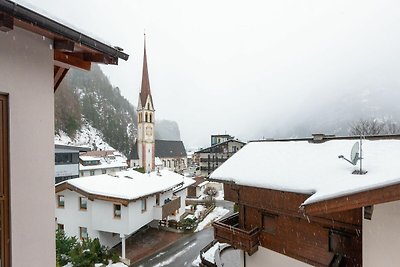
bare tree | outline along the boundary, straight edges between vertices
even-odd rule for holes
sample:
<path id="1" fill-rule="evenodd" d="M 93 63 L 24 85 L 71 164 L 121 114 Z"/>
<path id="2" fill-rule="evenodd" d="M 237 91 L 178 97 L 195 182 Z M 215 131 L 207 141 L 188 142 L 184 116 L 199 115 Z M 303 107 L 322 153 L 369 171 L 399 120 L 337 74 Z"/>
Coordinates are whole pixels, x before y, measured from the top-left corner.
<path id="1" fill-rule="evenodd" d="M 360 120 L 352 124 L 350 128 L 350 133 L 353 135 L 376 135 L 383 134 L 384 132 L 385 124 L 373 119 L 360 119 Z"/>
<path id="2" fill-rule="evenodd" d="M 216 195 L 217 197 L 218 191 L 217 192 L 216 188 L 209 186 L 210 187 L 206 187 L 204 191 L 204 195 L 205 194 L 210 197 L 211 201 Z"/>
<path id="3" fill-rule="evenodd" d="M 369 135 L 390 134 L 400 134 L 400 125 L 397 123 L 393 121 L 378 122 L 376 119 L 360 119 L 360 120 L 352 124 L 351 125 L 350 130 L 350 134 L 355 135 Z"/>
<path id="4" fill-rule="evenodd" d="M 386 134 L 400 134 L 400 125 L 398 123 L 391 121 L 389 121 L 385 123 L 384 132 Z"/>

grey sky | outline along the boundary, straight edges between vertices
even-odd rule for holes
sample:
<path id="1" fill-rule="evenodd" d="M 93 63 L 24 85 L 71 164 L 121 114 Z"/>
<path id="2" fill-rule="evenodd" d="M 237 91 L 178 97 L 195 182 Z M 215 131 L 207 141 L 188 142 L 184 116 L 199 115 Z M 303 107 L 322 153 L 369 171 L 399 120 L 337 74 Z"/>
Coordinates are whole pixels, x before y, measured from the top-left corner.
<path id="1" fill-rule="evenodd" d="M 210 134 L 226 132 L 244 140 L 256 138 L 275 133 L 277 128 L 284 128 L 305 114 L 322 108 L 330 99 L 340 97 L 351 91 L 364 92 L 370 88 L 399 86 L 400 54 L 400 1 L 320 1 L 286 0 L 265 1 L 204 0 L 200 1 L 182 0 L 138 1 L 68 0 L 68 6 L 53 0 L 25 0 L 56 16 L 123 48 L 131 56 L 128 62 L 120 62 L 119 66 L 102 67 L 114 85 L 119 86 L 124 96 L 136 106 L 141 77 L 143 48 L 143 32 L 146 28 L 148 60 L 150 80 L 157 118 L 175 120 L 179 124 L 182 138 L 187 147 L 208 145 Z"/>

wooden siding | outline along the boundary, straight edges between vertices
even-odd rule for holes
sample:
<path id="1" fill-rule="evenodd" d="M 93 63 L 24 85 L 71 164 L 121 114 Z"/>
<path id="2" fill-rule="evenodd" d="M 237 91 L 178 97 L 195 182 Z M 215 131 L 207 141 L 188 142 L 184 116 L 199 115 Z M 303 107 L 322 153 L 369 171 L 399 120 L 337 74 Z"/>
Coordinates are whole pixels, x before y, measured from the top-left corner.
<path id="1" fill-rule="evenodd" d="M 246 252 L 250 255 L 254 254 L 258 250 L 259 242 L 259 228 L 255 228 L 247 230 L 239 228 L 239 217 L 237 213 L 225 219 L 213 223 L 215 239 L 222 243 L 228 243 L 237 249 L 240 249 Z"/>
<path id="2" fill-rule="evenodd" d="M 181 204 L 180 197 L 176 197 L 178 198 L 173 199 L 169 202 L 163 205 L 162 208 L 162 217 L 163 219 L 170 215 L 176 211 L 181 207 Z"/>
<path id="3" fill-rule="evenodd" d="M 314 216 L 305 216 L 300 206 L 309 195 L 301 194 L 230 184 L 224 184 L 225 199 L 239 204 L 239 211 L 238 228 L 247 230 L 256 228 L 260 229 L 259 239 L 260 245 L 266 248 L 315 266 L 329 266 L 337 254 L 343 257 L 340 266 L 362 266 L 362 209 L 358 208 L 341 212 Z M 264 228 L 263 223 L 269 224 Z"/>
<path id="4" fill-rule="evenodd" d="M 8 96 L 0 94 L 0 164 L 0 259 L 2 266 L 7 267 L 11 265 L 10 254 L 10 215 L 9 184 L 10 180 L 9 171 L 9 140 L 8 136 L 9 132 L 8 123 Z"/>

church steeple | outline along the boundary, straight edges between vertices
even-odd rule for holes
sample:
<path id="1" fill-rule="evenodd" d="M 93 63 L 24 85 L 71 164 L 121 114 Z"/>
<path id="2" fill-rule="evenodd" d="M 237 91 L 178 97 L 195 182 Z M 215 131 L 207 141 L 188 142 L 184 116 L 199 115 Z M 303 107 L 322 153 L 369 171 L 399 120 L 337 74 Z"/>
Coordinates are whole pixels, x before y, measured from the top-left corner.
<path id="1" fill-rule="evenodd" d="M 146 37 L 144 34 L 144 49 L 143 64 L 142 79 L 140 95 L 139 94 L 140 102 L 140 107 L 138 105 L 138 108 L 145 108 L 145 104 L 146 104 L 148 98 L 150 98 L 149 100 L 150 102 L 153 107 L 153 103 L 151 94 L 149 78 L 147 61 L 146 44 Z"/>
<path id="2" fill-rule="evenodd" d="M 137 149 L 139 161 L 139 165 L 144 168 L 146 172 L 151 171 L 155 169 L 155 142 L 154 127 L 155 119 L 154 115 L 155 111 L 151 94 L 147 62 L 146 43 L 146 39 L 144 39 L 144 48 L 143 65 L 142 80 L 141 89 L 139 95 L 138 105 L 137 109 L 138 121 L 138 126 Z"/>

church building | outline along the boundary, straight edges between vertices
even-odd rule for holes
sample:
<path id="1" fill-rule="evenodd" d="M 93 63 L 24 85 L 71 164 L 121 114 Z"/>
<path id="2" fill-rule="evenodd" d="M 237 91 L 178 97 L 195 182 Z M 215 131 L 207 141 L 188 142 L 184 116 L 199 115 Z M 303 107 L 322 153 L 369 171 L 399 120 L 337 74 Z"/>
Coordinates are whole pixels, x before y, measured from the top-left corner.
<path id="1" fill-rule="evenodd" d="M 180 172 L 187 167 L 187 157 L 185 148 L 182 141 L 155 140 L 155 111 L 150 86 L 147 61 L 146 47 L 146 43 L 144 43 L 143 67 L 141 88 L 138 101 L 137 110 L 138 133 L 136 142 L 130 153 L 130 167 L 143 167 L 146 173 L 155 170 L 157 165 L 157 167 L 166 167 L 170 170 Z M 167 152 L 165 152 L 166 148 L 166 143 L 168 146 Z M 159 163 L 159 164 L 156 164 L 156 158 Z"/>

